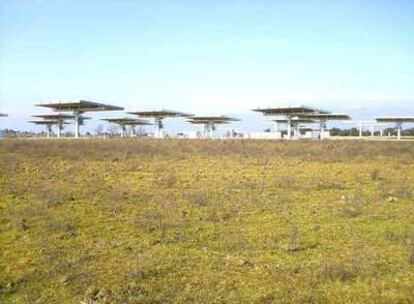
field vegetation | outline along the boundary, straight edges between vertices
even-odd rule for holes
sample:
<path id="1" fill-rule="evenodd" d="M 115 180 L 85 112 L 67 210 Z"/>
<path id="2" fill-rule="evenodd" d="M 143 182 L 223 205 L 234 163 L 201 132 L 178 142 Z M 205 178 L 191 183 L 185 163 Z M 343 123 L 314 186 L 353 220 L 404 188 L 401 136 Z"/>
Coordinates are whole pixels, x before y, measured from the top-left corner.
<path id="1" fill-rule="evenodd" d="M 414 142 L 347 142 L 337 141 L 315 142 L 144 140 L 4 140 L 0 142 L 0 303 L 414 303 Z"/>

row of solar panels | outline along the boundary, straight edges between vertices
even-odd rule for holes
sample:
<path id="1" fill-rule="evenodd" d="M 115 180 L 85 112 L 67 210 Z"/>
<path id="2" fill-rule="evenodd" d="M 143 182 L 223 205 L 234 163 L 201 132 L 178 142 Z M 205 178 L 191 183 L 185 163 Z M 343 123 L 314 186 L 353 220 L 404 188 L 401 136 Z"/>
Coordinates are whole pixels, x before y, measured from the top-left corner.
<path id="1" fill-rule="evenodd" d="M 182 112 L 167 110 L 152 110 L 148 111 L 143 111 L 127 112 L 127 114 L 137 115 L 142 118 L 150 118 L 161 119 L 171 117 L 186 117 L 190 123 L 198 124 L 213 123 L 217 124 L 226 123 L 233 121 L 237 121 L 238 119 L 226 116 L 194 116 L 194 115 Z M 81 100 L 80 101 L 66 102 L 59 102 L 39 104 L 35 105 L 37 106 L 49 108 L 58 112 L 72 112 L 78 114 L 82 114 L 87 112 L 110 111 L 124 110 L 124 108 L 117 106 Z M 146 125 L 151 123 L 145 120 L 125 117 L 123 118 L 117 118 L 103 119 L 106 121 L 119 124 L 132 125 Z M 34 115 L 36 117 L 51 121 L 55 120 L 74 119 L 76 115 L 54 114 L 47 114 L 43 115 Z M 39 123 L 44 124 L 44 121 L 39 121 Z"/>
<path id="2" fill-rule="evenodd" d="M 295 107 L 283 107 L 260 109 L 254 109 L 253 111 L 261 112 L 265 115 L 280 116 L 292 116 L 317 119 L 336 120 L 346 120 L 351 118 L 348 115 L 340 113 L 333 113 L 324 110 L 303 106 L 299 106 Z M 68 102 L 59 102 L 38 104 L 38 106 L 50 108 L 56 111 L 69 111 L 78 113 L 82 113 L 96 111 L 107 111 L 124 110 L 124 108 L 117 106 L 81 100 L 80 101 Z M 129 112 L 129 114 L 133 114 L 142 117 L 158 117 L 162 118 L 169 117 L 191 117 L 191 121 L 206 121 L 210 120 L 225 121 L 235 121 L 236 119 L 224 116 L 196 117 L 191 114 L 181 112 L 165 110 L 152 111 L 143 111 Z M 381 117 L 376 120 L 382 122 L 414 122 L 414 117 Z"/>
<path id="3" fill-rule="evenodd" d="M 254 109 L 253 111 L 259 112 L 267 116 L 282 116 L 286 117 L 275 119 L 276 122 L 286 122 L 309 123 L 317 121 L 340 120 L 347 120 L 351 119 L 347 114 L 339 113 L 333 113 L 324 110 L 303 106 L 295 107 L 283 107 L 259 109 Z M 78 101 L 43 103 L 35 105 L 48 108 L 58 112 L 72 112 L 78 114 L 82 114 L 87 112 L 110 111 L 115 111 L 124 110 L 123 107 L 88 101 L 80 100 Z M 222 123 L 227 123 L 239 120 L 234 118 L 226 116 L 195 116 L 191 114 L 176 111 L 166 110 L 152 110 L 148 111 L 143 111 L 127 112 L 131 114 L 144 118 L 152 118 L 161 119 L 169 117 L 186 117 L 190 123 L 199 124 L 213 123 L 217 124 Z M 45 124 L 49 121 L 63 120 L 68 119 L 74 119 L 76 115 L 64 114 L 46 114 L 42 115 L 35 115 L 35 117 L 42 118 L 42 121 L 33 121 L 34 123 Z M 133 124 L 137 125 L 151 124 L 147 121 L 130 118 L 113 118 L 104 120 L 121 124 Z M 380 117 L 375 119 L 379 122 L 392 123 L 414 122 L 414 117 Z M 0 116 L 7 116 L 5 115 L 0 113 Z M 88 119 L 86 116 L 81 118 Z"/>

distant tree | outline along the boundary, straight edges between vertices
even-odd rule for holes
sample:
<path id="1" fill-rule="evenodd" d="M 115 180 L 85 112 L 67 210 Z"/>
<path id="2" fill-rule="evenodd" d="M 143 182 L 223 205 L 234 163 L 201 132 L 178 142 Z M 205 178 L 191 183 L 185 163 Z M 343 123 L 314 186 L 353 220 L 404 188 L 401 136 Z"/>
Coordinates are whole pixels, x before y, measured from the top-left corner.
<path id="1" fill-rule="evenodd" d="M 103 135 L 104 133 L 104 128 L 103 124 L 99 124 L 95 129 L 95 134 L 98 135 Z"/>
<path id="2" fill-rule="evenodd" d="M 107 127 L 107 133 L 112 136 L 116 136 L 119 132 L 119 127 L 116 125 L 112 124 Z"/>
<path id="3" fill-rule="evenodd" d="M 333 136 L 342 136 L 342 130 L 338 128 L 331 128 L 330 131 L 330 135 Z"/>
<path id="4" fill-rule="evenodd" d="M 359 135 L 359 131 L 357 128 L 345 129 L 336 128 L 332 128 L 331 130 L 330 128 L 330 134 L 333 136 L 357 136 Z M 365 133 L 366 136 L 369 133 Z M 367 132 L 366 130 L 365 132 Z"/>
<path id="5" fill-rule="evenodd" d="M 139 127 L 135 129 L 135 132 L 137 136 L 144 136 L 146 134 L 145 129 L 143 126 L 139 126 Z"/>
<path id="6" fill-rule="evenodd" d="M 406 129 L 402 131 L 402 135 L 405 136 L 414 136 L 414 128 L 408 128 L 410 129 Z"/>
<path id="7" fill-rule="evenodd" d="M 359 136 L 359 130 L 356 128 L 351 128 L 349 131 L 349 135 L 352 136 Z"/>
<path id="8" fill-rule="evenodd" d="M 397 136 L 397 132 L 396 128 L 387 128 L 383 130 L 383 134 L 386 136 L 390 135 L 393 136 Z"/>

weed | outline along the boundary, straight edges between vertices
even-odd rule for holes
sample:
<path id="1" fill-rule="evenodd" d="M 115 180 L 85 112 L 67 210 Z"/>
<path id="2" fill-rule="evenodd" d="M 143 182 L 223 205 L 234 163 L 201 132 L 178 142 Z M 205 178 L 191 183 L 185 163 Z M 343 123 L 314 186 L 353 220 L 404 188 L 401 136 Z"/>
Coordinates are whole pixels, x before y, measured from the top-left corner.
<path id="1" fill-rule="evenodd" d="M 288 252 L 295 252 L 300 250 L 301 248 L 300 244 L 301 240 L 300 231 L 299 232 L 299 228 L 296 224 L 291 227 L 291 228 L 288 235 L 287 245 L 286 247 Z"/>
<path id="2" fill-rule="evenodd" d="M 374 169 L 370 172 L 370 176 L 371 180 L 376 181 L 380 179 L 380 170 L 376 168 Z"/>

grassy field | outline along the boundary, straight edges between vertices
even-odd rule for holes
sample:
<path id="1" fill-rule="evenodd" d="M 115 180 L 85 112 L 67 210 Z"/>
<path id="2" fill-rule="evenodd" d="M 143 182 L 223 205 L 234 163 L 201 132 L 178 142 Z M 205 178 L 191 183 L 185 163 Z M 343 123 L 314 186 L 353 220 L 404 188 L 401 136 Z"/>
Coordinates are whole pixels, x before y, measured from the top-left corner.
<path id="1" fill-rule="evenodd" d="M 0 144 L 0 303 L 335 303 L 414 303 L 414 142 L 305 142 L 142 140 L 2 140 Z"/>

